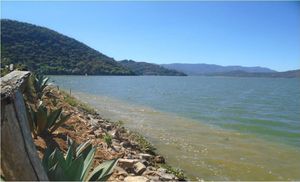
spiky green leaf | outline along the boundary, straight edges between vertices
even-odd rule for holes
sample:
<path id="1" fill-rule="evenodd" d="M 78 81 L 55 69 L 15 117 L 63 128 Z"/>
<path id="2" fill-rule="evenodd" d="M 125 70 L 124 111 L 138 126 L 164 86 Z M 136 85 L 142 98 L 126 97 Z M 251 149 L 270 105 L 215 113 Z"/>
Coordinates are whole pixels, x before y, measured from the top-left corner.
<path id="1" fill-rule="evenodd" d="M 81 181 L 80 177 L 81 177 L 83 170 L 84 164 L 83 166 L 84 162 L 84 158 L 81 156 L 72 161 L 71 165 L 67 168 L 65 172 L 66 174 L 69 178 L 68 180 L 72 181 L 73 180 L 77 181 Z"/>
<path id="2" fill-rule="evenodd" d="M 76 150 L 76 156 L 78 156 L 82 153 L 85 153 L 86 155 L 86 151 L 89 151 L 92 145 L 90 144 L 90 140 L 87 141 L 79 145 Z"/>
<path id="3" fill-rule="evenodd" d="M 65 115 L 61 114 L 61 116 L 59 120 L 59 121 L 56 122 L 50 130 L 50 133 L 54 132 L 58 127 L 59 127 L 70 118 L 71 114 Z"/>
<path id="4" fill-rule="evenodd" d="M 91 149 L 86 156 L 85 158 L 84 156 L 84 165 L 81 177 L 81 180 L 85 180 L 83 179 L 87 178 L 89 172 L 92 164 L 93 162 L 94 157 L 96 150 L 95 148 L 91 148 Z"/>
<path id="5" fill-rule="evenodd" d="M 50 113 L 48 117 L 47 118 L 47 127 L 50 128 L 54 125 L 56 121 L 59 117 L 61 115 L 62 109 L 63 108 L 58 108 L 60 109 L 56 109 L 51 112 Z"/>
<path id="6" fill-rule="evenodd" d="M 116 165 L 118 160 L 116 159 L 112 160 L 106 161 L 97 166 L 89 176 L 86 180 L 89 181 L 105 181 L 109 178 L 113 171 L 113 169 Z"/>

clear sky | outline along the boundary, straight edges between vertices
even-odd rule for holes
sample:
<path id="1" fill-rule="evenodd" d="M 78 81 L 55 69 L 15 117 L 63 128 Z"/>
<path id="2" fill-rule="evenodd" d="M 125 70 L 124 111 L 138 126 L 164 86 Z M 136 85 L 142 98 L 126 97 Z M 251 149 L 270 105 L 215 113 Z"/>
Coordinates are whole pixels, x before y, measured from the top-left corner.
<path id="1" fill-rule="evenodd" d="M 224 65 L 263 66 L 280 71 L 295 69 L 300 69 L 300 2 L 223 2 L 120 2 L 6 2 L 2 1 L 1 12 L 2 18 L 12 19 L 44 26 L 76 39 L 101 52 L 117 60 L 126 59 L 132 59 L 136 61 L 143 61 L 160 64 L 165 63 L 204 63 Z"/>

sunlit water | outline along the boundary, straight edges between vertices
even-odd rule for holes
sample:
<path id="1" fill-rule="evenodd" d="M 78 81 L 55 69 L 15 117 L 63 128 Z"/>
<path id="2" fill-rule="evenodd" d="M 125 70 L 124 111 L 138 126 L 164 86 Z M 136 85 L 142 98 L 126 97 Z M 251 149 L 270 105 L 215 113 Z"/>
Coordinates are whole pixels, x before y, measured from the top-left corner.
<path id="1" fill-rule="evenodd" d="M 300 180 L 300 79 L 292 79 L 248 78 L 202 77 L 128 77 L 106 76 L 50 76 L 55 83 L 66 89 L 71 88 L 74 95 L 94 106 L 103 116 L 112 120 L 124 120 L 127 126 L 144 134 L 154 143 L 160 153 L 166 156 L 169 163 L 185 170 L 186 174 L 192 179 L 201 178 L 207 180 Z"/>

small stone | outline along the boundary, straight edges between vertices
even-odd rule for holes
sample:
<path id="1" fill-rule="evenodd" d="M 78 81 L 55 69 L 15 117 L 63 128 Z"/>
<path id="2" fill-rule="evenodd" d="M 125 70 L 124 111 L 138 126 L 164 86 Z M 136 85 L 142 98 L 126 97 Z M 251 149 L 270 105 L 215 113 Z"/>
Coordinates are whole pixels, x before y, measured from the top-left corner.
<path id="1" fill-rule="evenodd" d="M 121 181 L 124 181 L 125 177 L 122 175 L 121 175 L 117 178 Z"/>
<path id="2" fill-rule="evenodd" d="M 113 146 L 113 149 L 117 152 L 119 152 L 121 149 L 121 147 L 119 146 Z"/>
<path id="3" fill-rule="evenodd" d="M 128 176 L 123 180 L 126 182 L 149 182 L 150 181 L 147 177 L 141 176 Z"/>
<path id="4" fill-rule="evenodd" d="M 159 177 L 160 176 L 147 176 L 151 181 L 149 182 L 153 181 L 151 182 L 156 182 L 161 181 Z"/>
<path id="5" fill-rule="evenodd" d="M 120 138 L 120 134 L 119 134 L 118 130 L 114 130 L 110 132 L 109 132 L 112 137 L 112 138 L 116 139 Z"/>
<path id="6" fill-rule="evenodd" d="M 112 128 L 112 126 L 110 124 L 102 123 L 100 124 L 102 128 L 104 128 L 108 130 L 111 130 Z"/>
<path id="7" fill-rule="evenodd" d="M 137 161 L 138 163 L 138 160 L 132 159 L 122 159 L 122 158 L 118 160 L 119 166 L 121 166 L 123 168 L 133 168 L 134 165 Z"/>
<path id="8" fill-rule="evenodd" d="M 163 157 L 159 155 L 157 156 L 155 156 L 154 161 L 157 163 L 165 163 L 165 161 L 164 157 Z"/>
<path id="9" fill-rule="evenodd" d="M 94 131 L 94 135 L 98 138 L 100 138 L 102 136 L 103 132 L 101 129 L 96 130 Z"/>
<path id="10" fill-rule="evenodd" d="M 131 146 L 130 142 L 126 141 L 122 142 L 121 141 L 120 145 L 125 148 L 127 148 Z"/>
<path id="11" fill-rule="evenodd" d="M 133 167 L 134 167 L 134 172 L 139 175 L 140 175 L 146 170 L 146 166 L 142 163 L 140 162 L 136 162 L 138 163 L 135 163 Z"/>
<path id="12" fill-rule="evenodd" d="M 149 166 L 150 164 L 150 162 L 144 159 L 143 159 L 139 161 L 145 165 L 145 166 Z"/>
<path id="13" fill-rule="evenodd" d="M 164 181 L 167 181 L 175 179 L 175 175 L 167 173 L 160 173 L 159 176 L 160 174 L 160 179 Z"/>
<path id="14" fill-rule="evenodd" d="M 139 154 L 140 158 L 141 159 L 150 160 L 153 156 L 149 154 L 145 153 L 141 153 Z"/>
<path id="15" fill-rule="evenodd" d="M 125 158 L 126 156 L 126 159 L 133 159 L 133 158 L 132 154 L 128 153 L 130 154 L 126 154 Z"/>
<path id="16" fill-rule="evenodd" d="M 116 171 L 117 176 L 121 175 L 125 177 L 129 175 L 128 174 L 123 168 L 117 166 L 113 169 Z"/>
<path id="17" fill-rule="evenodd" d="M 162 173 L 166 173 L 167 170 L 164 168 L 158 168 L 157 171 Z"/>
<path id="18" fill-rule="evenodd" d="M 94 139 L 95 137 L 95 135 L 93 135 L 89 134 L 88 137 L 90 139 Z"/>
<path id="19" fill-rule="evenodd" d="M 147 170 L 152 171 L 156 171 L 156 168 L 152 166 L 148 166 L 147 169 Z"/>
<path id="20" fill-rule="evenodd" d="M 94 126 L 93 126 L 90 128 L 94 131 L 98 129 L 100 127 Z"/>
<path id="21" fill-rule="evenodd" d="M 153 176 L 157 175 L 157 172 L 152 170 L 146 169 L 146 171 L 142 174 L 145 176 Z"/>
<path id="22" fill-rule="evenodd" d="M 99 119 L 98 122 L 99 123 L 103 123 L 105 121 L 103 119 Z"/>

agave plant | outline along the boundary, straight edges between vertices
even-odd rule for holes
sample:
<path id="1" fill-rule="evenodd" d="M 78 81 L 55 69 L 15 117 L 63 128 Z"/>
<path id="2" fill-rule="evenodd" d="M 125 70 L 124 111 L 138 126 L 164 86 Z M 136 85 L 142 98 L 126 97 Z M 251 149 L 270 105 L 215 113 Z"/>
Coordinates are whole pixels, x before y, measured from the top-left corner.
<path id="1" fill-rule="evenodd" d="M 46 171 L 48 175 L 49 180 L 60 181 L 105 181 L 109 178 L 113 171 L 113 169 L 117 163 L 117 159 L 106 161 L 99 165 L 89 174 L 95 153 L 95 148 L 91 145 L 89 141 L 79 145 L 79 146 L 68 137 L 68 146 L 69 144 L 68 150 L 65 157 L 62 152 L 57 149 L 52 150 L 47 148 L 42 161 L 43 166 Z"/>
<path id="2" fill-rule="evenodd" d="M 62 112 L 62 108 L 59 108 L 48 112 L 46 107 L 45 106 L 41 100 L 36 111 L 34 109 L 30 108 L 29 115 L 32 117 L 29 117 L 29 121 L 30 127 L 34 134 L 40 135 L 46 132 L 51 133 L 53 132 L 65 122 L 70 118 L 71 114 L 65 115 Z"/>
<path id="3" fill-rule="evenodd" d="M 41 98 L 43 96 L 43 92 L 46 86 L 47 86 L 47 81 L 48 83 L 49 78 L 45 76 L 40 74 L 37 74 L 32 77 L 34 78 L 33 81 L 34 88 L 36 92 L 38 98 Z"/>

